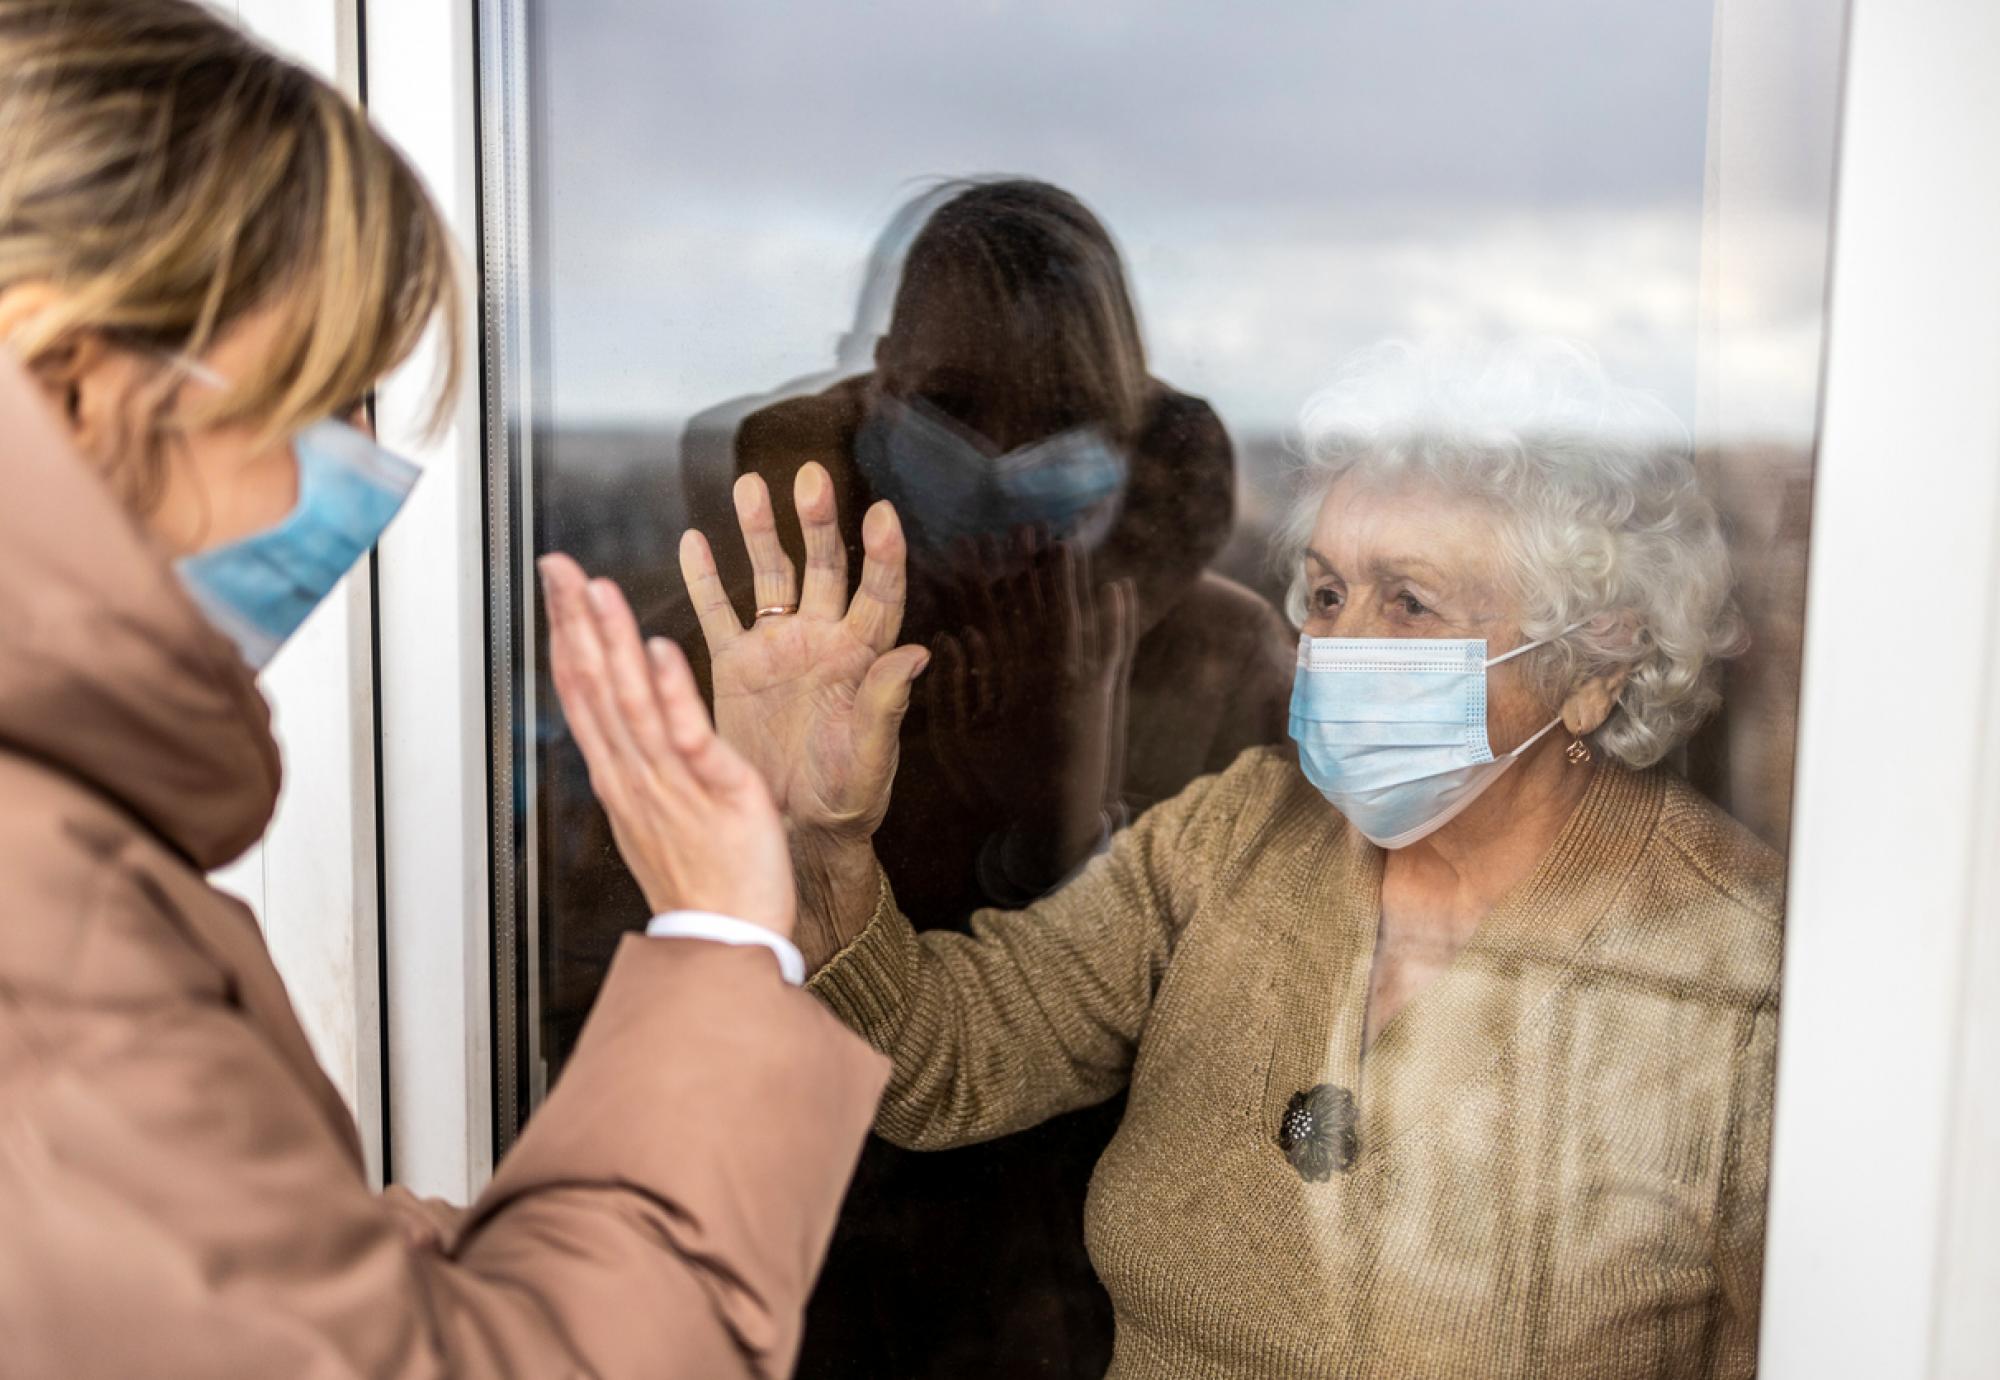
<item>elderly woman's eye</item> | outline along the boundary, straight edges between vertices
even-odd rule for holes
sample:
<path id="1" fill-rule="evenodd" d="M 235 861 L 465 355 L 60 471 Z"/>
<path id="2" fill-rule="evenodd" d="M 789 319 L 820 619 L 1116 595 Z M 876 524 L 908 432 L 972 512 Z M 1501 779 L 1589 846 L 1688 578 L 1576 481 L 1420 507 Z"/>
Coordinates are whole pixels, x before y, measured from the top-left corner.
<path id="1" fill-rule="evenodd" d="M 1339 608 L 1342 602 L 1339 590 L 1329 586 L 1323 586 L 1312 590 L 1311 605 L 1316 612 L 1327 613 Z"/>
<path id="2" fill-rule="evenodd" d="M 1432 611 L 1413 595 L 1406 591 L 1396 596 L 1396 604 L 1400 612 L 1411 617 L 1419 617 Z"/>

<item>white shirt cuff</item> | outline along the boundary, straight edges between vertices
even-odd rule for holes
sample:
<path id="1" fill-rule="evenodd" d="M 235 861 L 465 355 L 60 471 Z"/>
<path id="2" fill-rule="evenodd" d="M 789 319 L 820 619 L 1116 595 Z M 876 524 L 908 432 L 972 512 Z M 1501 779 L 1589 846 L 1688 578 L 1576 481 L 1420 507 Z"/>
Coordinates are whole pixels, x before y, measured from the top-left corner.
<path id="1" fill-rule="evenodd" d="M 646 935 L 657 938 L 689 938 L 745 946 L 761 946 L 770 950 L 777 960 L 782 977 L 792 986 L 802 985 L 806 976 L 804 959 L 797 947 L 787 939 L 765 928 L 733 917 L 710 912 L 681 910 L 668 912 L 653 918 L 646 927 Z"/>

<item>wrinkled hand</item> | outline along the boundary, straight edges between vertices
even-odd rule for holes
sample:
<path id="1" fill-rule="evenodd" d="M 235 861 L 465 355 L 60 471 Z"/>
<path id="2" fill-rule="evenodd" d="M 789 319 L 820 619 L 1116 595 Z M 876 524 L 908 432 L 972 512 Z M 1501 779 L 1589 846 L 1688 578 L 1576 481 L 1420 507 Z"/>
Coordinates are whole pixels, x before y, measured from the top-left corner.
<path id="1" fill-rule="evenodd" d="M 1024 567 L 1002 577 L 992 548 L 977 553 L 958 592 L 963 629 L 937 639 L 937 668 L 928 686 L 929 744 L 961 801 L 1005 828 L 1012 853 L 1047 882 L 1066 874 L 1095 845 L 1122 789 L 1128 694 L 1137 623 L 1129 580 L 1093 588 L 1087 557 L 1067 544 L 1043 546 L 1027 538 Z"/>
<path id="2" fill-rule="evenodd" d="M 886 501 L 873 505 L 863 522 L 865 560 L 859 588 L 850 603 L 847 592 L 847 554 L 836 523 L 833 483 L 823 467 L 813 462 L 801 467 L 793 487 L 807 558 L 802 592 L 778 536 L 768 489 L 755 474 L 738 479 L 734 496 L 739 525 L 754 569 L 757 608 L 797 608 L 741 625 L 717 574 L 712 551 L 700 532 L 687 532 L 681 547 L 682 573 L 711 652 L 717 729 L 768 781 L 778 807 L 794 830 L 837 846 L 866 845 L 886 813 L 899 753 L 899 732 L 913 681 L 930 659 L 926 648 L 896 645 L 906 601 L 905 542 L 895 513 Z"/>
<path id="3" fill-rule="evenodd" d="M 737 917 L 789 938 L 795 929 L 797 902 L 783 822 L 764 780 L 712 727 L 685 656 L 671 641 L 657 637 L 643 647 L 636 621 L 624 597 L 609 580 L 590 580 L 568 556 L 550 555 L 540 561 L 549 621 L 552 677 L 571 731 L 586 761 L 593 790 L 606 810 L 619 850 L 655 914 L 678 909 L 707 910 Z"/>

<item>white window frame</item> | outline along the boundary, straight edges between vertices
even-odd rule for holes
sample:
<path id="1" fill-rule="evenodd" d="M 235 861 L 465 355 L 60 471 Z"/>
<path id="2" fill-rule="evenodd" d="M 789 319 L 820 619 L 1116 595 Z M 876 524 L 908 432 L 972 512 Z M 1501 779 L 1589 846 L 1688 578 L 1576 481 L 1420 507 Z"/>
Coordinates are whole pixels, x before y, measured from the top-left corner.
<path id="1" fill-rule="evenodd" d="M 363 29 L 370 113 L 425 178 L 454 235 L 466 272 L 468 370 L 458 404 L 441 436 L 423 428 L 436 361 L 434 340 L 379 391 L 376 422 L 384 441 L 421 463 L 426 474 L 379 552 L 380 705 L 390 1173 L 414 1191 L 468 1202 L 490 1177 L 494 1158 L 492 920 L 489 824 L 488 577 L 480 387 L 477 271 L 480 261 L 473 0 L 365 0 Z"/>
<path id="2" fill-rule="evenodd" d="M 1987 0 L 1851 0 L 1819 453 L 1816 471 L 1763 1321 L 1762 1373 L 1777 1380 L 2000 1376 L 2000 851 L 2000 229 L 2000 7 Z"/>

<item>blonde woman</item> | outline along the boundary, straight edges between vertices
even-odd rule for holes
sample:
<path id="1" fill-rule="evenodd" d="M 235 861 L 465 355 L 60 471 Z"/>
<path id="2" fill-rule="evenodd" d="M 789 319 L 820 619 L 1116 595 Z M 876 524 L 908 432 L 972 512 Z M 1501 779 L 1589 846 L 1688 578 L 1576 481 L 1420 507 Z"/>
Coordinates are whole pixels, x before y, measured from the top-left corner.
<path id="1" fill-rule="evenodd" d="M 967 934 L 913 931 L 871 848 L 897 765 L 882 745 L 923 650 L 897 647 L 901 543 L 894 514 L 879 505 L 862 525 L 868 560 L 851 605 L 825 476 L 803 469 L 795 492 L 807 558 L 800 590 L 754 486 L 739 509 L 761 592 L 797 611 L 738 624 L 701 537 L 688 537 L 682 559 L 712 650 L 720 731 L 766 773 L 788 820 L 803 890 L 814 991 L 896 1063 L 876 1129 L 900 1146 L 935 1150 L 995 1138 L 1126 1090 L 1124 1119 L 1094 1173 L 1086 1216 L 1088 1250 L 1118 1315 L 1113 1377 L 1217 1380 L 1317 1376 L 1390 1380 L 1739 1380 L 1754 1373 L 1782 906 L 1778 859 L 1659 764 L 1717 704 L 1717 667 L 1741 642 L 1725 548 L 1672 417 L 1570 345 L 1526 342 L 1482 353 L 1383 348 L 1354 360 L 1317 407 L 1289 545 L 1300 643 L 1290 725 L 1295 750 L 1255 749 L 1145 814 L 1072 882 L 1027 909 L 980 911 Z"/>
<path id="2" fill-rule="evenodd" d="M 0 1372 L 24 1376 L 777 1376 L 790 1370 L 803 1302 L 885 1074 L 884 1062 L 797 989 L 791 896 L 759 878 L 784 862 L 778 818 L 760 781 L 711 737 L 679 735 L 693 755 L 665 784 L 669 816 L 621 817 L 620 841 L 655 910 L 728 912 L 737 925 L 663 914 L 653 936 L 627 940 L 560 1088 L 470 1211 L 366 1189 L 352 1119 L 315 1063 L 250 913 L 203 880 L 256 839 L 272 814 L 280 766 L 253 675 L 381 532 L 418 476 L 358 427 L 357 401 L 435 325 L 455 371 L 459 303 L 447 233 L 416 177 L 350 103 L 186 0 L 0 0 L 0 633 Z M 606 754 L 592 736 L 594 782 L 615 802 L 663 782 L 657 763 Z M 601 662 L 588 611 L 558 640 L 558 679 Z M 617 723 L 663 732 L 655 684 L 642 670 Z M 689 812 L 705 821 L 701 853 L 675 847 Z M 773 1108 L 811 1137 L 769 1135 Z M 577 700 L 569 716 L 585 737 L 594 706 Z"/>

